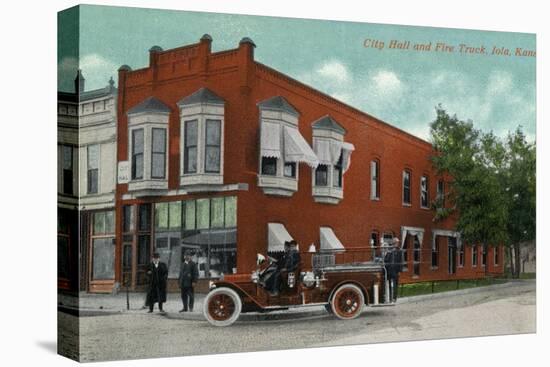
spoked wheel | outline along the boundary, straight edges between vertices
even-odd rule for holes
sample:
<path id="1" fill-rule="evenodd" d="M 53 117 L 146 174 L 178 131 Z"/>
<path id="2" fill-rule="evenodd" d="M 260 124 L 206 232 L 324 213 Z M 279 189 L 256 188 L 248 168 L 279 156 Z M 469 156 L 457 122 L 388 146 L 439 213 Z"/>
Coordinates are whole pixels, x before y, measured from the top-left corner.
<path id="1" fill-rule="evenodd" d="M 359 316 L 364 306 L 364 295 L 360 288 L 352 284 L 344 284 L 335 291 L 331 300 L 331 309 L 336 316 L 341 319 L 353 319 Z"/>
<path id="2" fill-rule="evenodd" d="M 242 304 L 240 297 L 234 290 L 226 287 L 217 288 L 208 293 L 205 299 L 203 311 L 206 320 L 215 326 L 229 326 L 237 320 L 241 312 Z"/>

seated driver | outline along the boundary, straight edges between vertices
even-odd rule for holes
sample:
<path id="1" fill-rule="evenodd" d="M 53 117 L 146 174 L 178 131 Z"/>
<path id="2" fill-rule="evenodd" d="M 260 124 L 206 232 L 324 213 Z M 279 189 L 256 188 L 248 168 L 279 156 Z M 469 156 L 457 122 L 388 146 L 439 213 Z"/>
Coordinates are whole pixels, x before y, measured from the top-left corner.
<path id="1" fill-rule="evenodd" d="M 297 243 L 294 239 L 290 241 L 285 241 L 284 248 L 284 252 L 282 256 L 278 265 L 277 272 L 274 276 L 274 282 L 273 287 L 271 290 L 273 296 L 278 295 L 282 284 L 287 277 L 289 273 L 295 272 L 298 268 L 301 260 L 300 255 L 298 251 Z"/>

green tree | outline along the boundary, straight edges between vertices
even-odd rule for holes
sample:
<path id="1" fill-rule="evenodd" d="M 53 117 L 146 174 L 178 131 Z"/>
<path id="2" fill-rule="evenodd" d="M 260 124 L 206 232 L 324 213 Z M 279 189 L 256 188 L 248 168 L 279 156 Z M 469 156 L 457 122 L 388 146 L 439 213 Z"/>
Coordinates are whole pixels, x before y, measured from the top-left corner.
<path id="1" fill-rule="evenodd" d="M 456 212 L 458 216 L 456 230 L 460 232 L 464 241 L 468 243 L 480 243 L 486 251 L 487 246 L 508 243 L 507 223 L 508 219 L 508 210 L 504 195 L 504 189 L 502 182 L 504 159 L 504 148 L 501 142 L 492 134 L 483 134 L 480 130 L 475 129 L 471 121 L 461 121 L 455 116 L 451 116 L 439 106 L 436 110 L 438 118 L 430 125 L 432 143 L 434 147 L 432 162 L 438 173 L 450 177 L 445 208 L 441 207 L 441 200 L 434 203 L 436 207 L 436 215 L 435 220 L 443 219 Z"/>

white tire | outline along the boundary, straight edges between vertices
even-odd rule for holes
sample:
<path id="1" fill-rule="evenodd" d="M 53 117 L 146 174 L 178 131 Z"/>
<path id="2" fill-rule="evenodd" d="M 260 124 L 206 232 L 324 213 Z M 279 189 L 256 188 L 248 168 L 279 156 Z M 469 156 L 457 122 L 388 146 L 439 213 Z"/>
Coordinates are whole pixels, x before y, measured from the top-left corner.
<path id="1" fill-rule="evenodd" d="M 359 287 L 353 284 L 345 284 L 338 287 L 332 296 L 330 303 L 333 314 L 341 319 L 347 320 L 357 318 L 361 313 L 365 304 L 363 292 Z"/>
<path id="2" fill-rule="evenodd" d="M 240 296 L 233 289 L 226 287 L 219 287 L 221 288 L 216 288 L 208 293 L 204 301 L 203 312 L 204 316 L 209 323 L 215 326 L 228 326 L 234 323 L 240 315 L 242 307 L 242 302 Z"/>

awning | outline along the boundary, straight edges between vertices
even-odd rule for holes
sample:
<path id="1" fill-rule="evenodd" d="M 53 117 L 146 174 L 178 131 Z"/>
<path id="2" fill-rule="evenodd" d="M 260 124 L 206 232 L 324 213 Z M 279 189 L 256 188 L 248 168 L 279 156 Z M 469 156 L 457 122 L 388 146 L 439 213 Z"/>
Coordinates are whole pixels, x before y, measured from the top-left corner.
<path id="1" fill-rule="evenodd" d="M 457 248 L 460 249 L 462 248 L 462 243 L 460 233 L 455 231 L 447 230 L 434 229 L 433 231 L 432 229 L 432 250 L 436 250 L 436 236 L 438 236 L 455 237 L 457 241 Z"/>
<path id="2" fill-rule="evenodd" d="M 332 229 L 328 227 L 320 227 L 320 251 L 341 251 L 345 250 L 345 248 L 337 237 Z"/>
<path id="3" fill-rule="evenodd" d="M 183 237 L 181 241 L 182 245 L 189 245 L 193 246 L 206 245 L 219 245 L 236 244 L 236 229 L 223 229 L 219 230 L 206 230 L 198 232 L 190 235 L 191 236 Z"/>
<path id="4" fill-rule="evenodd" d="M 310 167 L 315 168 L 319 165 L 319 160 L 316 155 L 303 137 L 296 128 L 292 128 L 288 126 L 284 126 L 284 158 L 285 162 L 302 162 L 307 163 Z"/>
<path id="5" fill-rule="evenodd" d="M 349 169 L 351 162 L 351 152 L 355 150 L 355 148 L 353 144 L 347 142 L 343 142 L 342 149 L 342 161 L 343 173 L 344 173 Z"/>
<path id="6" fill-rule="evenodd" d="M 260 141 L 261 155 L 262 157 L 281 158 L 281 132 L 280 134 L 281 129 L 280 124 L 274 123 L 262 122 L 261 131 L 261 143 Z"/>
<path id="7" fill-rule="evenodd" d="M 344 174 L 348 170 L 350 166 L 351 152 L 355 150 L 355 148 L 353 144 L 346 142 L 334 141 L 330 141 L 330 150 L 331 160 L 333 165 L 337 164 L 341 156 L 342 158 L 342 165 Z"/>
<path id="8" fill-rule="evenodd" d="M 319 160 L 319 164 L 326 165 L 332 165 L 333 161 L 331 151 L 331 145 L 329 140 L 317 139 L 315 139 L 314 146 L 314 150 Z"/>
<path id="9" fill-rule="evenodd" d="M 277 223 L 268 223 L 268 252 L 280 252 L 284 251 L 284 243 L 293 239 L 290 235 L 286 229 L 283 224 Z"/>
<path id="10" fill-rule="evenodd" d="M 401 237 L 402 235 L 401 242 L 401 249 L 404 246 L 406 238 L 407 235 L 416 236 L 417 236 L 421 247 L 422 245 L 423 237 L 424 233 L 424 229 L 423 228 L 413 227 L 409 227 L 403 226 L 401 229 Z"/>

